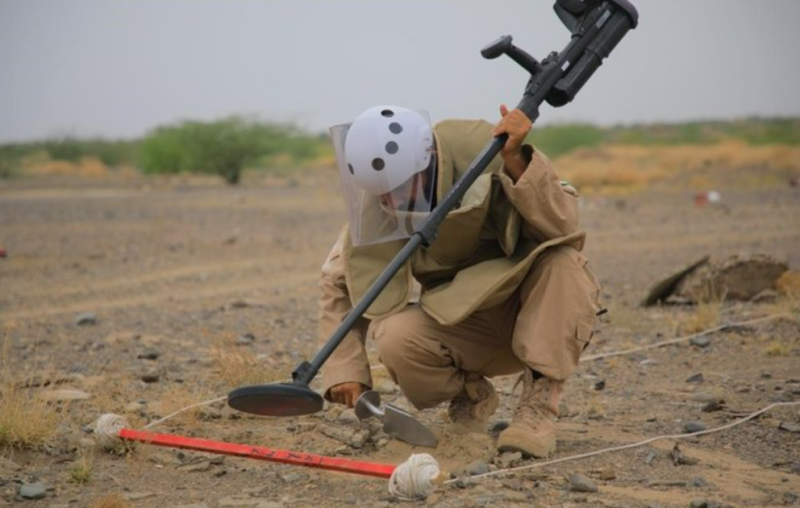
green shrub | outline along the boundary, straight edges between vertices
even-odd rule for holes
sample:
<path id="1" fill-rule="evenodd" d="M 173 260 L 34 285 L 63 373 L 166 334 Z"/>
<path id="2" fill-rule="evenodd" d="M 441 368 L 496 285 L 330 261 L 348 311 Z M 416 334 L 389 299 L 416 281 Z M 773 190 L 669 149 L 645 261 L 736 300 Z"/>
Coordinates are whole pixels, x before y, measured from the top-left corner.
<path id="1" fill-rule="evenodd" d="M 279 154 L 287 154 L 295 162 L 320 155 L 320 139 L 303 134 L 294 127 L 260 122 L 239 117 L 230 117 L 225 119 L 208 123 L 189 121 L 173 126 L 159 128 L 148 134 L 141 144 L 140 157 L 140 167 L 145 173 L 157 174 L 186 172 L 216 174 L 222 176 L 228 183 L 235 184 L 239 181 L 242 169 L 247 165 L 262 164 Z"/>

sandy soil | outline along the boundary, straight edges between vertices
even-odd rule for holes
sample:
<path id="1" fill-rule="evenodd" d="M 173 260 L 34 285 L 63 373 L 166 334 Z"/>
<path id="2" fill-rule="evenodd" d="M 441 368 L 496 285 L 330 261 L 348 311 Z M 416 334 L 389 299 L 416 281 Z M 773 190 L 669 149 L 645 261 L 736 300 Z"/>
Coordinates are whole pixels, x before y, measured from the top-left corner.
<path id="1" fill-rule="evenodd" d="M 45 178 L 0 182 L 0 244 L 9 254 L 0 260 L 0 307 L 6 372 L 17 381 L 37 376 L 66 382 L 35 390 L 76 389 L 91 396 L 86 400 L 56 403 L 61 418 L 47 447 L 31 451 L 5 450 L 0 461 L 0 505 L 61 508 L 89 506 L 116 492 L 126 497 L 130 507 L 202 507 L 389 506 L 396 503 L 384 480 L 163 448 L 142 447 L 121 456 L 87 448 L 91 423 L 102 413 L 124 414 L 137 428 L 183 406 L 225 395 L 257 361 L 265 379 L 279 379 L 316 352 L 316 283 L 320 265 L 344 217 L 335 182 L 322 173 L 289 180 L 248 179 L 236 189 L 205 179 L 146 180 Z M 557 458 L 680 432 L 690 420 L 715 428 L 774 402 L 800 401 L 800 319 L 797 302 L 781 297 L 767 302 L 725 304 L 721 322 L 737 322 L 786 312 L 789 316 L 713 334 L 707 347 L 682 344 L 583 364 L 566 389 Z M 694 306 L 638 308 L 649 287 L 671 272 L 705 255 L 719 258 L 745 251 L 783 256 L 794 271 L 800 269 L 800 190 L 788 187 L 743 188 L 730 181 L 720 186 L 722 205 L 697 207 L 682 182 L 673 182 L 622 198 L 585 198 L 583 223 L 589 234 L 586 251 L 604 288 L 605 315 L 587 355 L 618 350 L 681 336 L 699 312 Z M 553 506 L 686 507 L 705 499 L 708 506 L 762 507 L 800 504 L 800 406 L 777 408 L 755 420 L 725 432 L 680 441 L 681 460 L 675 460 L 674 439 L 582 460 L 442 487 L 423 504 L 435 506 Z M 220 403 L 174 418 L 153 429 L 161 432 L 397 464 L 419 450 L 387 437 L 374 424 L 362 424 L 336 407 L 302 418 L 268 418 L 238 414 Z M 445 407 L 419 414 L 442 441 L 433 453 L 447 471 L 536 464 L 492 455 L 496 431 L 457 439 L 443 433 Z M 503 404 L 491 424 L 509 419 L 514 406 L 513 377 L 496 380 Z M 374 372 L 385 401 L 408 405 L 378 367 Z M 359 449 L 329 436 L 331 427 L 371 436 Z M 571 492 L 568 476 L 583 473 L 599 486 L 596 493 Z M 38 482 L 48 487 L 45 499 L 27 500 L 19 496 L 20 485 Z M 83 465 L 91 471 L 87 483 L 75 482 L 75 470 Z M 720 411 L 702 411 L 711 399 L 725 400 Z M 95 324 L 75 324 L 81 313 L 94 313 Z"/>

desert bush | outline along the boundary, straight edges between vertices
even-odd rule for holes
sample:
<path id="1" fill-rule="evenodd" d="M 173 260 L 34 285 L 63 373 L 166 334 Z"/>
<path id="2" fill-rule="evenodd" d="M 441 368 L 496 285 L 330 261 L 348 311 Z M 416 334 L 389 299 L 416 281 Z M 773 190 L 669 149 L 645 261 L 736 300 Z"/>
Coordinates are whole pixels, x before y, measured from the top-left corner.
<path id="1" fill-rule="evenodd" d="M 231 117 L 208 123 L 193 121 L 184 122 L 178 125 L 163 127 L 149 133 L 142 142 L 140 156 L 140 166 L 144 172 L 154 174 L 165 174 L 187 172 L 218 174 L 231 184 L 238 183 L 245 166 L 263 166 L 278 154 L 289 154 L 293 160 L 302 160 L 314 157 L 320 152 L 320 138 L 306 135 L 291 126 L 266 123 L 239 117 Z"/>

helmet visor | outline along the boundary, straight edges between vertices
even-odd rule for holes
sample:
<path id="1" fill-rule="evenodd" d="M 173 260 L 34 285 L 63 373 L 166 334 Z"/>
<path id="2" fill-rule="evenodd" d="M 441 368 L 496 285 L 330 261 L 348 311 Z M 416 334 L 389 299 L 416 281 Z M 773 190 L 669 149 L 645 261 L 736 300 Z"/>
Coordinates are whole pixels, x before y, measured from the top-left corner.
<path id="1" fill-rule="evenodd" d="M 342 194 L 346 208 L 352 243 L 356 246 L 373 244 L 409 238 L 422 224 L 433 208 L 436 177 L 436 158 L 430 133 L 422 140 L 425 157 L 412 162 L 400 160 L 400 165 L 389 157 L 385 167 L 380 170 L 371 169 L 374 173 L 363 175 L 356 175 L 352 164 L 353 156 L 348 159 L 346 151 L 346 140 L 352 124 L 333 126 L 330 131 L 335 151 Z"/>

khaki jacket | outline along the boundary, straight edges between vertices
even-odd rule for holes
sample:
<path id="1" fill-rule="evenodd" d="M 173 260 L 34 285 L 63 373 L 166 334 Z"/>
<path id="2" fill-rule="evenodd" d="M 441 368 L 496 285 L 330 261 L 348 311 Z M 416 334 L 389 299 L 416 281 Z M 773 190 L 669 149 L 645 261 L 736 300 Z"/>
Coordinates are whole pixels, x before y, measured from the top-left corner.
<path id="1" fill-rule="evenodd" d="M 578 229 L 578 196 L 562 185 L 550 161 L 538 151 L 533 151 L 530 164 L 516 183 L 504 172 L 499 155 L 468 190 L 458 207 L 450 212 L 437 230 L 437 239 L 428 247 L 421 247 L 391 281 L 327 361 L 323 374 L 323 388 L 326 395 L 330 387 L 343 382 L 358 382 L 371 387 L 370 365 L 365 352 L 366 330 L 369 320 L 381 319 L 401 310 L 415 297 L 415 289 L 421 288 L 419 303 L 424 311 L 442 324 L 455 324 L 477 311 L 497 305 L 511 296 L 525 277 L 539 254 L 551 246 L 568 244 L 581 251 L 586 234 Z M 320 340 L 325 341 L 402 247 L 405 240 L 355 247 L 350 240 L 349 229 L 345 226 L 322 268 L 319 326 Z M 437 149 L 437 197 L 440 202 L 491 138 L 492 125 L 483 121 L 448 120 L 434 126 Z"/>

